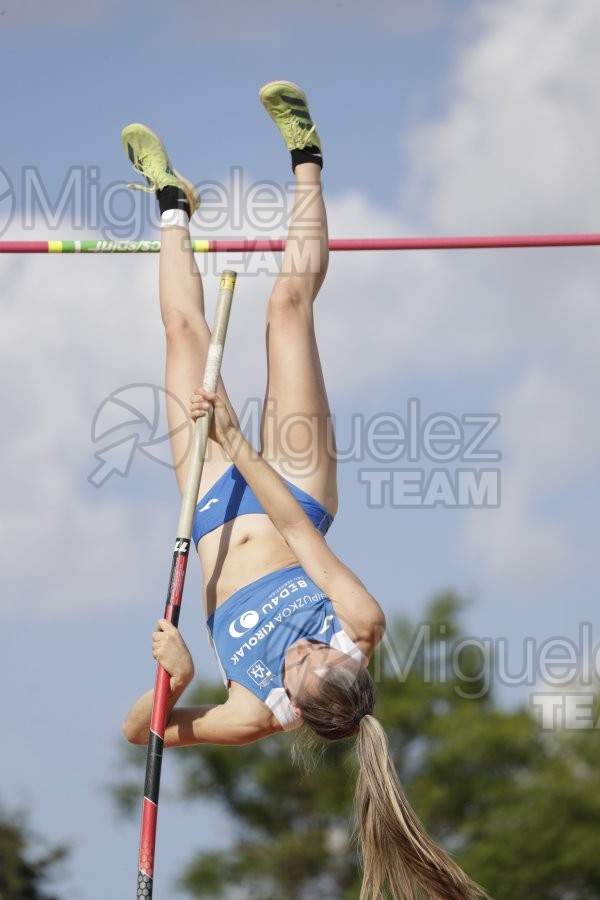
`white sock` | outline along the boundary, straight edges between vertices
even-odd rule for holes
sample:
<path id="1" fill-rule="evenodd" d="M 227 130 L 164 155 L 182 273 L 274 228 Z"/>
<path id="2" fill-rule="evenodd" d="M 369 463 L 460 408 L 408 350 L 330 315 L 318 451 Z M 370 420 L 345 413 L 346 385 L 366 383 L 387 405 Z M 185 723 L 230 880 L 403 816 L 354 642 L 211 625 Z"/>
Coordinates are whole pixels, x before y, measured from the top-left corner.
<path id="1" fill-rule="evenodd" d="M 168 227 L 179 226 L 177 227 L 189 228 L 189 215 L 185 210 L 179 209 L 172 209 L 164 211 L 161 215 L 161 228 Z"/>

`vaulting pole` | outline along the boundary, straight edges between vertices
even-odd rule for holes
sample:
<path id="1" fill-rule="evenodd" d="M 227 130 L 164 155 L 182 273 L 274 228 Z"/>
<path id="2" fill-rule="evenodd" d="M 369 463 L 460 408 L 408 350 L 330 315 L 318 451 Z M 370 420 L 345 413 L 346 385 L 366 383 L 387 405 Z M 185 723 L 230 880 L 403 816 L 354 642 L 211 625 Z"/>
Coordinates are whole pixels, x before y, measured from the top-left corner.
<path id="1" fill-rule="evenodd" d="M 159 664 L 157 672 L 148 746 L 141 828 L 137 888 L 137 899 L 152 898 L 159 789 L 166 723 L 166 713 L 170 684 L 169 674 Z M 196 421 L 190 459 L 182 501 L 173 556 L 164 617 L 177 627 L 191 540 L 193 521 L 212 417 L 211 412 Z M 236 278 L 234 271 L 224 271 L 221 278 L 214 323 L 206 363 L 203 386 L 207 391 L 216 392 Z"/>

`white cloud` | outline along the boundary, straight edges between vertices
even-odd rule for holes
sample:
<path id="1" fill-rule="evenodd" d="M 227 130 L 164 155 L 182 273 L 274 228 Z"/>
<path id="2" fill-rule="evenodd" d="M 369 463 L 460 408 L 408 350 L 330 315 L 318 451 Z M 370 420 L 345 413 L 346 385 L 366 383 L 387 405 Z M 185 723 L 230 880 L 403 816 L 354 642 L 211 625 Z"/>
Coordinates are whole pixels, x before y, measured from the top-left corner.
<path id="1" fill-rule="evenodd" d="M 470 518 L 464 532 L 465 546 L 473 558 L 484 562 L 490 572 L 502 582 L 519 583 L 526 588 L 549 587 L 556 578 L 585 568 L 596 558 L 592 534 L 582 541 L 580 530 L 573 528 L 570 512 L 572 506 L 564 492 L 590 480 L 597 483 L 600 452 L 600 434 L 597 426 L 596 401 L 600 372 L 587 336 L 579 345 L 574 340 L 569 352 L 562 353 L 556 361 L 523 367 L 512 385 L 504 389 L 498 398 L 498 408 L 503 411 L 502 433 L 507 451 L 502 469 L 503 494 L 501 507 L 494 516 Z M 542 511 L 544 503 L 562 495 L 560 520 Z"/>
<path id="2" fill-rule="evenodd" d="M 90 433 L 93 414 L 105 396 L 120 385 L 137 380 L 143 371 L 150 382 L 162 378 L 162 338 L 148 301 L 154 291 L 155 266 L 147 259 L 143 267 L 132 260 L 42 256 L 0 259 L 3 304 L 0 342 L 4 371 L 3 388 L 4 432 L 1 451 L 3 514 L 0 530 L 4 550 L 2 604 L 14 610 L 17 598 L 21 612 L 47 614 L 59 609 L 101 606 L 118 603 L 135 589 L 136 573 L 156 548 L 160 525 L 147 521 L 141 534 L 133 503 L 111 491 L 95 491 L 85 479 L 97 465 Z M 132 302 L 131 275 L 135 277 L 138 302 Z M 121 560 L 123 580 L 117 583 L 113 575 Z M 143 349 L 137 360 L 133 359 L 132 344 Z"/>
<path id="3" fill-rule="evenodd" d="M 561 232 L 596 230 L 600 199 L 596 154 L 600 145 L 600 104 L 595 87 L 600 76 L 600 59 L 596 51 L 600 30 L 600 9 L 594 2 L 526 4 L 514 0 L 477 6 L 477 25 L 450 78 L 445 111 L 439 118 L 417 129 L 407 136 L 409 200 L 426 218 L 433 233 Z M 463 290 L 452 294 L 450 305 L 461 328 L 488 358 L 488 364 L 458 340 L 463 362 L 477 365 L 482 375 L 495 363 L 512 364 L 514 375 L 497 392 L 496 408 L 503 414 L 501 435 L 505 451 L 502 507 L 492 515 L 470 517 L 464 533 L 465 549 L 502 583 L 548 585 L 582 558 L 576 537 L 564 524 L 541 513 L 538 505 L 567 483 L 596 476 L 599 442 L 594 413 L 600 368 L 595 339 L 600 323 L 596 284 L 596 250 L 504 253 L 494 269 L 487 254 L 472 257 L 468 276 L 462 268 Z M 438 324 L 442 330 L 449 324 L 442 311 Z"/>
<path id="4" fill-rule="evenodd" d="M 511 474 L 504 474 L 504 487 L 509 481 L 510 487 L 503 490 L 501 508 L 490 511 L 484 510 L 472 512 L 464 528 L 462 538 L 463 546 L 472 560 L 484 565 L 485 574 L 492 577 L 499 586 L 516 586 L 534 599 L 539 599 L 541 587 L 547 589 L 571 567 L 577 563 L 576 554 L 568 537 L 568 533 L 560 523 L 544 520 L 531 509 L 526 483 L 510 482 Z"/>
<path id="5" fill-rule="evenodd" d="M 500 405 L 506 410 L 503 423 L 511 437 L 512 471 L 524 481 L 528 480 L 531 490 L 541 494 L 548 485 L 558 487 L 576 480 L 581 473 L 595 467 L 600 456 L 600 436 L 594 400 L 598 387 L 598 370 L 591 369 L 589 364 L 592 357 L 583 351 L 580 356 L 564 357 L 555 364 L 531 366 L 526 368 L 515 385 L 506 391 Z M 580 345 L 581 350 L 586 342 L 585 338 Z"/>
<path id="6" fill-rule="evenodd" d="M 596 51 L 600 22 L 600 7 L 592 0 L 567 5 L 560 0 L 525 4 L 519 0 L 476 5 L 476 38 L 460 50 L 453 75 L 449 79 L 445 114 L 407 136 L 411 165 L 408 181 L 419 209 L 425 196 L 431 224 L 446 231 L 469 229 L 474 231 L 565 230 L 595 230 L 600 192 L 596 175 L 600 130 L 596 85 L 600 76 L 600 59 Z"/>

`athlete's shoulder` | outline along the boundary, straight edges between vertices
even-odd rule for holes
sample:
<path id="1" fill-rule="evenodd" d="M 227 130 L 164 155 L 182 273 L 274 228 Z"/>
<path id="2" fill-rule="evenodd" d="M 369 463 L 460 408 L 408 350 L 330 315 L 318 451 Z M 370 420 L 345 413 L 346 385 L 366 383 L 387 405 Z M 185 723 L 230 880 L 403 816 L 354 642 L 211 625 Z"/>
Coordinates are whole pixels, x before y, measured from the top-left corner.
<path id="1" fill-rule="evenodd" d="M 224 706 L 228 707 L 232 715 L 239 716 L 239 721 L 254 728 L 261 738 L 284 730 L 272 710 L 264 703 L 248 688 L 237 682 L 230 682 L 228 687 L 229 697 Z"/>

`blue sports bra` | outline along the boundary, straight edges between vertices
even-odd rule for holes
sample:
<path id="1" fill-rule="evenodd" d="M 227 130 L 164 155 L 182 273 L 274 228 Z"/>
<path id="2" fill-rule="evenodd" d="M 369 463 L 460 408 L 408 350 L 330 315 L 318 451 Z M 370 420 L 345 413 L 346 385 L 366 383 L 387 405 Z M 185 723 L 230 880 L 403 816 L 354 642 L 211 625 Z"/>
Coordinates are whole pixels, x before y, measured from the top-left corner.
<path id="1" fill-rule="evenodd" d="M 268 706 L 284 729 L 296 728 L 300 723 L 284 687 L 283 670 L 287 649 L 303 637 L 326 644 L 366 664 L 366 659 L 344 630 L 331 601 L 299 565 L 270 573 L 240 589 L 215 610 L 207 622 L 212 645 L 215 650 L 225 684 L 232 682 L 241 684 Z"/>
<path id="2" fill-rule="evenodd" d="M 242 515 L 255 513 L 266 514 L 256 496 L 239 471 L 232 465 L 223 474 L 197 504 L 193 524 L 192 534 L 195 545 L 204 536 L 222 525 Z M 324 506 L 311 496 L 287 480 L 283 479 L 288 488 L 318 530 L 324 535 L 333 522 L 333 517 Z"/>

